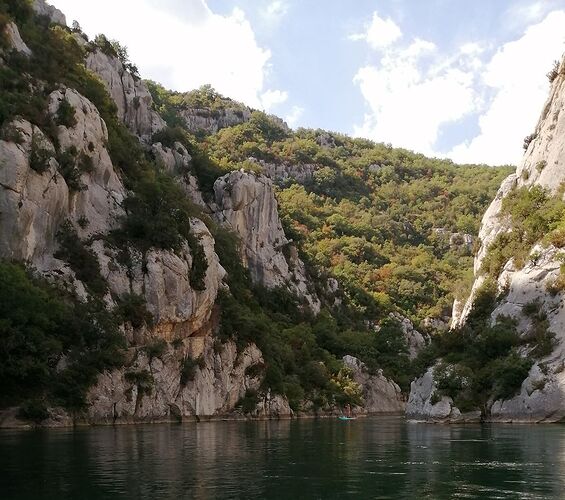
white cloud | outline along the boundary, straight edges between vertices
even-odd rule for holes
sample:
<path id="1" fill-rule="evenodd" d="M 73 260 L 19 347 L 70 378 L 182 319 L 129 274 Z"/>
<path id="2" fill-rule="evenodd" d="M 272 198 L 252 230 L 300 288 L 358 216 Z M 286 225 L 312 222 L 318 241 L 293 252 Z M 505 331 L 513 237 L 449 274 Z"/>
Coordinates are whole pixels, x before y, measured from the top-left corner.
<path id="1" fill-rule="evenodd" d="M 480 133 L 473 139 L 455 147 L 449 154 L 457 162 L 481 162 L 493 164 L 511 163 L 515 164 L 519 162 L 523 152 L 521 147 L 522 139 L 533 131 L 544 102 L 547 97 L 548 83 L 546 76 L 554 60 L 559 58 L 565 49 L 565 34 L 562 29 L 565 24 L 565 11 L 558 11 L 550 14 L 541 22 L 530 27 L 520 39 L 507 43 L 500 48 L 485 68 L 481 83 L 495 93 L 479 119 Z"/>
<path id="2" fill-rule="evenodd" d="M 522 139 L 532 131 L 547 94 L 548 85 L 546 75 L 555 59 L 559 59 L 565 47 L 565 11 L 556 11 L 549 14 L 540 22 L 529 27 L 519 39 L 505 44 L 493 55 L 493 48 L 483 43 L 466 43 L 450 54 L 443 54 L 432 42 L 416 39 L 407 44 L 398 39 L 380 50 L 378 62 L 360 68 L 353 80 L 359 87 L 368 107 L 362 124 L 354 128 L 354 134 L 412 149 L 430 155 L 452 157 L 455 161 L 493 164 L 516 163 L 520 160 Z M 451 126 L 464 118 L 474 118 L 478 120 L 479 133 L 465 142 L 452 147 L 450 151 L 439 152 L 437 144 L 440 135 L 449 134 Z M 367 43 L 374 48 L 366 36 Z"/>
<path id="3" fill-rule="evenodd" d="M 270 50 L 259 46 L 252 28 L 243 11 L 237 7 L 227 16 L 212 13 L 205 0 L 96 0 L 57 0 L 57 6 L 66 13 L 69 19 L 77 19 L 90 36 L 102 32 L 128 46 L 131 58 L 138 66 L 143 77 L 154 79 L 175 90 L 185 91 L 209 83 L 221 93 L 255 107 L 262 107 L 280 102 L 285 92 L 278 90 L 266 88 L 266 77 L 269 71 Z"/>
<path id="4" fill-rule="evenodd" d="M 355 41 L 363 40 L 367 42 L 371 48 L 378 50 L 389 46 L 402 37 L 402 32 L 396 23 L 390 18 L 385 19 L 380 17 L 377 12 L 374 12 L 371 22 L 366 28 L 366 32 L 352 35 L 348 38 Z"/>
<path id="5" fill-rule="evenodd" d="M 281 0 L 273 0 L 265 7 L 261 9 L 260 13 L 263 19 L 267 24 L 272 25 L 277 23 L 288 13 L 289 7 L 288 2 Z"/>
<path id="6" fill-rule="evenodd" d="M 473 90 L 473 73 L 470 68 L 477 63 L 475 56 L 469 53 L 469 48 L 450 59 L 441 56 L 433 43 L 420 39 L 416 39 L 406 47 L 390 47 L 384 51 L 378 65 L 370 65 L 360 68 L 353 80 L 358 84 L 369 108 L 362 125 L 354 128 L 354 135 L 370 137 L 383 142 L 387 142 L 428 154 L 434 154 L 434 148 L 441 126 L 447 123 L 454 122 L 474 111 L 477 106 L 477 99 Z"/>
<path id="7" fill-rule="evenodd" d="M 288 115 L 285 116 L 285 120 L 289 127 L 294 128 L 296 127 L 304 112 L 304 108 L 303 108 L 299 106 L 293 106 L 290 111 Z"/>
<path id="8" fill-rule="evenodd" d="M 522 29 L 532 24 L 540 21 L 550 12 L 560 7 L 558 4 L 563 2 L 560 0 L 516 0 L 508 8 L 504 14 L 505 24 L 505 29 Z"/>
<path id="9" fill-rule="evenodd" d="M 268 90 L 261 95 L 261 100 L 262 108 L 266 111 L 270 111 L 274 107 L 283 103 L 287 100 L 289 94 L 285 91 L 275 90 Z"/>

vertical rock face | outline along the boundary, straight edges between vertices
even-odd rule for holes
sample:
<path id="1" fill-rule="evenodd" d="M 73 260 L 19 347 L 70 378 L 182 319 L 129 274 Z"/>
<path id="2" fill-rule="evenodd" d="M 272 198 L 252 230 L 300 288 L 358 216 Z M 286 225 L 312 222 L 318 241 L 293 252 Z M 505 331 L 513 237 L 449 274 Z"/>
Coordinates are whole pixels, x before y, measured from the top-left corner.
<path id="1" fill-rule="evenodd" d="M 305 269 L 294 248 L 285 236 L 279 216 L 271 181 L 266 177 L 240 171 L 236 171 L 219 178 L 214 185 L 215 201 L 217 209 L 215 213 L 220 222 L 229 226 L 240 236 L 242 245 L 242 257 L 245 264 L 249 269 L 253 281 L 269 288 L 284 286 L 306 301 L 311 310 L 317 313 L 320 308 L 319 300 L 309 290 Z"/>
<path id="2" fill-rule="evenodd" d="M 304 183 L 312 180 L 314 173 L 319 167 L 318 165 L 310 164 L 268 163 L 263 160 L 258 160 L 254 158 L 249 158 L 249 160 L 261 167 L 263 174 L 276 183 L 284 184 L 293 181 Z"/>
<path id="3" fill-rule="evenodd" d="M 157 161 L 163 165 L 165 169 L 175 177 L 191 201 L 202 208 L 208 208 L 203 199 L 202 194 L 199 188 L 197 179 L 191 173 L 191 164 L 192 158 L 184 146 L 177 141 L 172 149 L 164 146 L 160 143 L 156 143 L 151 146 L 151 150 Z"/>
<path id="4" fill-rule="evenodd" d="M 426 345 L 429 341 L 429 336 L 424 337 L 420 332 L 415 329 L 411 321 L 407 318 L 397 313 L 390 313 L 390 317 L 399 323 L 407 345 L 409 358 L 412 360 L 416 358 L 420 352 Z"/>
<path id="5" fill-rule="evenodd" d="M 12 260 L 28 261 L 42 267 L 44 260 L 53 252 L 56 245 L 55 234 L 59 225 L 68 213 L 69 188 L 58 173 L 58 164 L 54 157 L 54 149 L 52 145 L 40 130 L 25 120 L 16 120 L 9 125 L 19 137 L 18 143 L 0 140 L 0 256 Z M 32 149 L 40 148 L 45 151 L 46 161 L 44 165 L 45 170 L 41 173 L 33 169 L 30 160 Z"/>
<path id="6" fill-rule="evenodd" d="M 214 250 L 214 239 L 200 219 L 191 219 L 191 231 L 203 249 L 207 264 L 202 290 L 195 290 L 189 281 L 193 258 L 187 242 L 178 253 L 153 248 L 144 255 L 130 248 L 130 265 L 123 264 L 116 249 L 107 246 L 101 236 L 118 227 L 124 214 L 122 203 L 127 194 L 106 150 L 107 129 L 96 108 L 75 90 L 61 88 L 48 96 L 49 110 L 56 122 L 63 102 L 72 117 L 65 126 L 59 125 L 55 130 L 59 146 L 58 152 L 40 129 L 23 120 L 14 120 L 2 136 L 11 138 L 0 142 L 0 257 L 28 262 L 41 271 L 62 277 L 74 275 L 67 265 L 53 256 L 58 247 L 57 233 L 63 221 L 70 220 L 85 245 L 94 251 L 111 293 L 105 298 L 111 308 L 115 298 L 132 293 L 142 296 L 155 321 L 153 325 L 134 332 L 126 325 L 126 333 L 131 345 L 128 365 L 123 369 L 103 374 L 91 391 L 88 421 L 111 421 L 115 419 L 165 419 L 185 415 L 212 415 L 231 411 L 248 388 L 259 386 L 259 381 L 245 376 L 245 368 L 262 361 L 261 354 L 253 345 L 239 354 L 234 344 L 228 343 L 215 353 L 210 335 L 215 301 L 225 273 Z M 170 344 L 163 359 L 148 359 L 142 346 L 160 339 L 181 342 L 181 347 L 174 349 Z M 71 188 L 62 174 L 60 161 L 64 154 L 69 161 L 83 162 L 88 168 L 83 169 Z M 151 395 L 137 387 L 125 374 L 144 370 L 150 372 L 153 382 Z M 200 357 L 202 361 L 192 381 L 180 384 L 184 359 Z M 76 278 L 72 279 L 78 294 L 85 296 L 85 288 Z M 69 424 L 69 418 L 58 421 Z"/>
<path id="7" fill-rule="evenodd" d="M 103 81 L 111 97 L 117 105 L 119 118 L 125 123 L 132 132 L 145 142 L 149 142 L 153 134 L 166 126 L 164 120 L 152 109 L 153 101 L 148 89 L 142 81 L 133 77 L 117 58 L 106 55 L 100 49 L 88 54 L 86 61 L 87 68 L 97 74 Z"/>
<path id="8" fill-rule="evenodd" d="M 235 107 L 233 108 L 228 108 L 215 111 L 210 109 L 189 108 L 179 111 L 181 116 L 187 129 L 192 133 L 204 132 L 212 135 L 222 129 L 244 123 L 250 119 L 251 115 L 251 111 L 245 107 Z"/>
<path id="9" fill-rule="evenodd" d="M 248 368 L 263 362 L 262 353 L 252 344 L 239 353 L 236 346 L 232 341 L 215 348 L 211 336 L 201 340 L 200 360 L 189 377 L 182 379 L 181 368 L 185 360 L 191 356 L 191 341 L 186 341 L 180 349 L 169 348 L 158 358 L 149 358 L 143 349 L 131 349 L 131 364 L 126 368 L 103 374 L 98 383 L 89 393 L 89 409 L 85 420 L 92 422 L 173 421 L 188 417 L 208 417 L 230 413 L 247 390 L 257 390 L 261 380 L 245 375 Z M 135 374 L 143 373 L 149 382 L 142 386 L 136 382 Z"/>
<path id="10" fill-rule="evenodd" d="M 75 124 L 68 127 L 58 126 L 56 132 L 61 151 L 69 152 L 74 161 L 82 161 L 89 165 L 87 171 L 82 171 L 78 180 L 82 186 L 81 190 L 71 189 L 60 171 L 60 159 L 51 143 L 38 128 L 23 120 L 16 120 L 8 126 L 12 131 L 14 141 L 0 141 L 0 196 L 1 226 L 0 255 L 7 258 L 28 261 L 43 271 L 54 265 L 52 255 L 56 247 L 56 234 L 61 223 L 67 219 L 75 223 L 78 233 L 84 236 L 106 232 L 115 227 L 123 213 L 121 204 L 125 196 L 125 190 L 115 171 L 105 146 L 108 137 L 106 127 L 93 104 L 74 90 L 62 89 L 49 95 L 49 112 L 55 117 L 62 102 L 66 101 L 73 109 Z M 78 224 L 79 219 L 85 222 L 84 228 Z"/>
<path id="11" fill-rule="evenodd" d="M 556 343 L 553 352 L 533 365 L 518 395 L 507 400 L 491 401 L 488 419 L 498 421 L 559 421 L 565 419 L 565 329 L 564 294 L 559 291 L 550 292 L 561 272 L 561 251 L 550 245 L 535 244 L 530 251 L 530 260 L 519 270 L 512 259 L 505 264 L 498 280 L 499 291 L 503 291 L 491 316 L 492 321 L 504 315 L 516 320 L 519 333 L 526 336 L 530 334 L 534 326 L 531 319 L 524 313 L 524 306 L 537 302 L 542 313 L 547 316 L 548 331 L 555 333 Z M 512 230 L 510 221 L 501 215 L 502 201 L 513 189 L 532 186 L 541 186 L 554 194 L 558 193 L 565 179 L 565 59 L 561 65 L 552 84 L 549 97 L 533 135 L 528 140 L 525 156 L 516 173 L 504 180 L 494 200 L 483 217 L 479 235 L 481 246 L 475 258 L 475 280 L 470 296 L 461 312 L 453 321 L 453 327 L 464 325 L 471 310 L 477 291 L 485 281 L 485 277 L 481 272 L 481 266 L 490 246 L 499 235 Z M 413 384 L 410 401 L 425 401 L 425 378 L 434 376 L 429 371 L 426 376 Z M 408 408 L 421 408 L 413 412 L 429 415 L 431 410 L 426 406 L 409 403 Z"/>
<path id="12" fill-rule="evenodd" d="M 435 395 L 436 387 L 434 379 L 434 367 L 428 369 L 425 374 L 411 383 L 411 389 L 408 402 L 406 406 L 406 414 L 407 418 L 418 421 L 439 422 L 476 422 L 481 420 L 481 412 L 477 411 L 463 414 L 455 405 L 451 397 L 443 396 L 437 399 Z"/>
<path id="13" fill-rule="evenodd" d="M 106 147 L 108 136 L 106 126 L 94 105 L 87 99 L 72 89 L 64 89 L 52 92 L 49 97 L 49 111 L 55 119 L 64 100 L 72 107 L 76 124 L 68 127 L 60 125 L 57 128 L 57 137 L 62 151 L 75 150 L 78 160 L 90 164 L 81 175 L 80 181 L 85 188 L 72 194 L 69 200 L 69 217 L 76 222 L 81 218 L 88 222 L 84 229 L 77 224 L 77 229 L 85 235 L 104 233 L 117 226 L 124 212 L 121 206 L 125 196 L 125 189 L 113 166 Z"/>
<path id="14" fill-rule="evenodd" d="M 405 409 L 405 402 L 402 396 L 400 387 L 397 384 L 383 376 L 381 371 L 374 375 L 370 374 L 366 366 L 358 359 L 352 356 L 347 355 L 343 357 L 344 365 L 351 370 L 352 379 L 361 386 L 364 401 L 363 408 L 368 414 L 389 413 L 402 413 Z"/>
<path id="15" fill-rule="evenodd" d="M 22 39 L 19 32 L 17 25 L 12 22 L 9 22 L 4 29 L 4 34 L 8 37 L 8 42 L 12 49 L 21 54 L 28 56 L 32 54 L 31 50 L 29 48 Z"/>
<path id="16" fill-rule="evenodd" d="M 66 27 L 66 18 L 62 12 L 55 7 L 49 4 L 43 0 L 33 0 L 32 6 L 36 14 L 40 16 L 45 16 L 49 18 L 52 23 L 60 24 Z"/>

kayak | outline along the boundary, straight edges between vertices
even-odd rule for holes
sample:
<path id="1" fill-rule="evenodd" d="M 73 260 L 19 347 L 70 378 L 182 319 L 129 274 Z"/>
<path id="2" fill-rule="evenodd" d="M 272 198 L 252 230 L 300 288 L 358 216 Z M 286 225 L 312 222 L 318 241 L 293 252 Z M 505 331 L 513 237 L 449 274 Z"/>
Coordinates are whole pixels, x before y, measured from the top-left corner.
<path id="1" fill-rule="evenodd" d="M 354 420 L 357 418 L 353 417 L 339 416 L 338 419 L 347 421 L 348 420 Z"/>

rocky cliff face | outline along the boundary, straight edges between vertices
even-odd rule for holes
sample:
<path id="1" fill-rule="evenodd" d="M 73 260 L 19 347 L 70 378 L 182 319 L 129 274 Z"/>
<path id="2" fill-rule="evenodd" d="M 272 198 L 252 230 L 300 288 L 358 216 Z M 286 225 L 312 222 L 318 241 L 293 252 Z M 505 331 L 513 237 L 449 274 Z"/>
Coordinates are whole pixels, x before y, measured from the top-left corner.
<path id="1" fill-rule="evenodd" d="M 370 374 L 366 366 L 359 359 L 348 355 L 343 358 L 344 365 L 351 370 L 353 380 L 360 385 L 364 401 L 363 407 L 361 411 L 371 414 L 396 414 L 404 412 L 406 404 L 403 398 L 400 387 L 393 381 L 384 377 L 381 370 L 376 374 Z"/>
<path id="2" fill-rule="evenodd" d="M 536 304 L 547 320 L 547 329 L 555 334 L 555 346 L 549 355 L 535 362 L 523 383 L 518 395 L 507 400 L 490 401 L 487 418 L 496 421 L 516 421 L 535 422 L 560 421 L 565 418 L 565 319 L 563 291 L 554 290 L 554 285 L 561 276 L 562 258 L 563 252 L 551 245 L 539 242 L 530 249 L 529 258 L 523 267 L 519 267 L 512 258 L 506 263 L 497 279 L 499 297 L 491 316 L 492 321 L 505 316 L 514 319 L 522 336 L 530 335 L 534 326 L 531 318 L 526 314 L 525 309 L 529 304 Z M 516 173 L 509 176 L 502 184 L 495 198 L 483 217 L 479 237 L 481 245 L 474 262 L 475 281 L 469 298 L 463 308 L 454 306 L 453 328 L 464 325 L 470 313 L 477 294 L 487 277 L 480 269 L 491 245 L 500 234 L 512 231 L 510 219 L 502 214 L 502 204 L 505 197 L 514 190 L 524 187 L 541 186 L 553 195 L 562 196 L 560 190 L 565 180 L 565 63 L 564 60 L 551 86 L 550 94 L 533 135 L 527 139 L 525 156 Z M 413 383 L 407 414 L 415 418 L 450 419 L 460 413 L 446 397 L 435 404 L 431 404 L 433 389 L 433 369 Z"/>
<path id="3" fill-rule="evenodd" d="M 16 24 L 12 22 L 9 22 L 4 29 L 4 33 L 8 41 L 9 49 L 17 52 L 26 56 L 31 56 L 31 51 L 22 39 L 19 32 L 18 28 Z M 0 51 L 1 54 L 1 48 Z"/>
<path id="4" fill-rule="evenodd" d="M 64 222 L 69 221 L 85 246 L 94 252 L 109 288 L 105 299 L 111 308 L 115 299 L 131 293 L 141 296 L 154 319 L 154 325 L 138 328 L 126 324 L 124 332 L 130 344 L 127 364 L 122 369 L 103 374 L 88 395 L 89 406 L 86 418 L 90 422 L 176 419 L 188 416 L 208 416 L 229 413 L 248 389 L 257 388 L 259 381 L 244 375 L 247 368 L 262 361 L 261 353 L 253 345 L 238 353 L 234 343 L 215 345 L 211 336 L 216 298 L 225 274 L 214 248 L 214 240 L 204 223 L 197 219 L 191 219 L 191 232 L 202 247 L 207 263 L 202 290 L 193 289 L 189 279 L 193 257 L 186 241 L 179 252 L 152 249 L 144 255 L 130 247 L 128 265 L 124 264 L 117 251 L 103 237 L 120 224 L 125 211 L 122 207 L 126 191 L 106 149 L 108 138 L 106 126 L 94 105 L 76 91 L 62 87 L 49 96 L 49 113 L 55 118 L 63 103 L 73 109 L 74 124 L 56 127 L 58 150 L 40 129 L 24 120 L 15 120 L 9 125 L 11 139 L 0 140 L 0 256 L 13 260 L 27 261 L 43 274 L 66 280 L 84 298 L 88 293 L 67 264 L 54 256 L 59 246 L 57 234 Z M 191 159 L 186 150 L 170 151 L 155 145 L 166 167 L 181 167 Z M 259 415 L 291 414 L 284 400 L 274 397 L 260 402 Z M 126 111 L 119 116 L 146 138 L 156 120 L 129 120 L 133 116 L 150 118 L 150 113 L 131 115 Z M 87 166 L 72 183 L 63 175 L 61 161 L 66 152 L 66 161 L 80 161 Z M 162 340 L 167 341 L 165 352 L 157 358 L 148 358 L 143 347 Z M 193 379 L 180 383 L 185 359 L 198 360 Z M 68 424 L 70 417 L 61 411 L 52 411 L 51 425 Z M 142 387 L 127 373 L 148 373 L 149 387 Z M 186 187 L 193 189 L 193 196 L 203 203 L 197 187 L 189 181 Z"/>
<path id="5" fill-rule="evenodd" d="M 455 423 L 468 422 L 478 422 L 481 418 L 481 411 L 475 411 L 467 413 L 462 413 L 455 405 L 451 397 L 443 396 L 438 398 L 435 396 L 436 388 L 436 384 L 434 378 L 434 368 L 432 367 L 426 371 L 424 375 L 411 383 L 411 389 L 408 401 L 406 405 L 406 417 L 412 420 L 434 422 L 451 422 Z"/>
<path id="6" fill-rule="evenodd" d="M 114 315 L 126 299 L 137 298 L 144 317 L 119 317 L 120 329 L 127 342 L 124 365 L 101 373 L 86 395 L 87 407 L 82 414 L 72 416 L 59 408 L 49 408 L 48 425 L 68 425 L 74 422 L 97 423 L 176 420 L 231 415 L 242 399 L 255 405 L 247 412 L 257 417 L 286 417 L 294 415 L 288 400 L 261 384 L 270 360 L 255 344 L 240 345 L 217 338 L 220 315 L 218 295 L 228 289 L 226 273 L 217 254 L 214 236 L 219 223 L 239 236 L 241 257 L 254 283 L 270 289 L 282 287 L 302 301 L 303 310 L 316 315 L 322 308 L 302 259 L 283 231 L 272 181 L 294 180 L 305 182 L 312 178 L 316 165 L 263 165 L 265 176 L 237 171 L 222 176 L 214 183 L 214 201 L 205 203 L 194 173 L 192 157 L 182 143 L 153 143 L 155 133 L 167 126 L 154 108 L 152 98 L 145 84 L 128 71 L 129 67 L 108 51 L 94 50 L 79 33 L 73 35 L 86 54 L 85 66 L 100 78 L 117 109 L 117 117 L 141 143 L 137 165 L 148 178 L 168 172 L 198 209 L 184 212 L 181 243 L 157 246 L 146 236 L 141 243 L 125 231 L 139 180 L 120 163 L 112 161 L 116 153 L 109 132 L 117 128 L 114 118 L 104 114 L 107 124 L 93 103 L 78 91 L 51 80 L 52 75 L 34 77 L 40 99 L 45 99 L 45 115 L 35 122 L 16 117 L 2 126 L 0 145 L 0 258 L 24 262 L 41 276 L 64 287 L 83 303 L 93 299 L 101 309 Z M 357 358 L 344 359 L 365 397 L 364 412 L 400 412 L 405 405 L 399 387 L 380 373 L 370 374 Z M 251 110 L 228 107 L 222 111 L 186 109 L 180 113 L 190 131 L 211 133 L 250 120 Z M 35 57 L 13 22 L 5 26 L 9 48 L 26 57 Z M 426 342 L 406 318 L 399 318 L 413 358 Z M 35 12 L 57 24 L 67 24 L 62 13 L 42 0 L 34 1 Z M 73 264 L 65 254 L 61 234 L 68 230 L 84 260 Z M 102 291 L 94 293 L 80 271 L 91 265 L 105 283 Z M 61 350 L 55 369 L 57 375 L 66 370 L 68 351 Z M 1 412 L 0 425 L 12 425 L 15 412 Z M 339 283 L 331 277 L 327 285 L 329 298 L 339 290 Z M 80 88 L 96 102 L 100 95 L 86 85 Z M 312 414 L 318 411 L 312 401 L 298 400 Z M 314 372 L 329 378 L 330 374 L 318 370 L 320 361 L 309 362 Z M 331 395 L 322 411 L 337 411 Z M 197 262 L 201 267 L 198 283 L 191 281 Z M 41 50 L 31 37 L 27 41 L 36 53 Z M 172 220 L 178 211 L 184 200 L 172 209 Z M 73 45 L 73 57 L 81 58 Z M 334 296 L 334 305 L 339 306 L 341 300 Z"/>
<path id="7" fill-rule="evenodd" d="M 190 132 L 197 133 L 203 132 L 209 134 L 215 133 L 222 129 L 240 124 L 249 120 L 251 116 L 251 112 L 248 108 L 242 107 L 229 108 L 217 110 L 190 108 L 179 111 L 186 127 Z"/>
<path id="8" fill-rule="evenodd" d="M 249 160 L 257 164 L 261 169 L 264 175 L 268 177 L 276 183 L 283 185 L 291 181 L 295 181 L 301 183 L 305 183 L 312 180 L 314 173 L 319 167 L 318 165 L 308 164 L 297 164 L 295 165 L 287 163 L 271 163 L 251 158 Z"/>
<path id="9" fill-rule="evenodd" d="M 298 256 L 296 249 L 285 236 L 279 216 L 271 181 L 266 177 L 240 171 L 235 171 L 220 178 L 214 183 L 215 201 L 215 214 L 220 222 L 232 228 L 241 239 L 241 254 L 245 265 L 249 268 L 253 281 L 268 288 L 285 287 L 298 296 L 304 299 L 308 307 L 316 314 L 320 309 L 320 301 L 310 289 L 304 265 Z"/>
<path id="10" fill-rule="evenodd" d="M 106 54 L 98 49 L 88 55 L 85 66 L 100 77 L 104 83 L 111 97 L 117 105 L 119 118 L 125 123 L 132 132 L 146 142 L 150 142 L 152 135 L 167 126 L 164 121 L 152 108 L 153 101 L 148 89 L 142 81 L 127 71 L 122 62 L 117 59 Z"/>
<path id="11" fill-rule="evenodd" d="M 40 16 L 44 16 L 48 18 L 53 23 L 59 24 L 65 26 L 66 26 L 66 17 L 60 10 L 53 6 L 47 3 L 43 0 L 33 0 L 32 6 L 36 14 Z"/>
<path id="12" fill-rule="evenodd" d="M 2 191 L 0 202 L 2 214 L 0 253 L 7 258 L 28 261 L 43 271 L 58 265 L 51 257 L 56 246 L 56 232 L 65 219 L 72 221 L 83 236 L 107 232 L 117 224 L 117 220 L 123 213 L 121 205 L 125 196 L 125 190 L 114 169 L 105 146 L 107 139 L 106 127 L 93 104 L 75 91 L 63 88 L 52 93 L 49 97 L 49 111 L 54 116 L 64 100 L 75 110 L 76 125 L 69 127 L 58 126 L 56 133 L 61 150 L 68 152 L 74 158 L 81 158 L 88 166 L 87 171 L 82 172 L 78 181 L 89 189 L 77 190 L 71 189 L 60 172 L 61 158 L 57 159 L 54 146 L 40 129 L 23 120 L 16 120 L 8 126 L 14 131 L 17 142 L 0 140 L 0 171 Z M 78 224 L 79 219 L 85 221 L 85 228 Z"/>
<path id="13" fill-rule="evenodd" d="M 150 358 L 142 348 L 132 348 L 129 353 L 131 361 L 127 368 L 102 374 L 98 383 L 89 393 L 89 409 L 86 420 L 95 423 L 103 422 L 170 421 L 230 414 L 247 390 L 257 390 L 261 380 L 246 375 L 247 369 L 263 362 L 262 353 L 252 344 L 240 353 L 234 343 L 230 342 L 217 347 L 210 336 L 200 337 L 198 346 L 194 339 L 186 339 L 176 349 L 169 345 L 159 357 Z M 197 357 L 198 362 L 188 380 L 183 380 L 180 368 L 186 360 Z M 147 373 L 151 382 L 144 384 L 130 374 Z M 289 408 L 285 415 L 291 414 Z"/>

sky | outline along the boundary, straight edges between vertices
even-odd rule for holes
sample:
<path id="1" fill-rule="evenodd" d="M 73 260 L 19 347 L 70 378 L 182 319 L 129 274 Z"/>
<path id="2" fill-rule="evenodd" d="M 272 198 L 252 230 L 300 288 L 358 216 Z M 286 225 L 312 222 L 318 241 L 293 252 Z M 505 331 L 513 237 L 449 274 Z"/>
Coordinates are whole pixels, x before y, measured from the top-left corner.
<path id="1" fill-rule="evenodd" d="M 127 46 L 132 61 L 139 67 L 142 77 L 152 79 L 175 91 L 187 91 L 208 83 L 224 95 L 284 118 L 291 127 L 321 128 L 406 148 L 432 156 L 451 158 L 458 163 L 517 164 L 522 156 L 522 139 L 533 131 L 550 87 L 546 74 L 565 51 L 565 0 L 175 0 L 49 0 L 66 14 L 68 23 L 76 19 L 89 37 L 101 32 Z"/>

